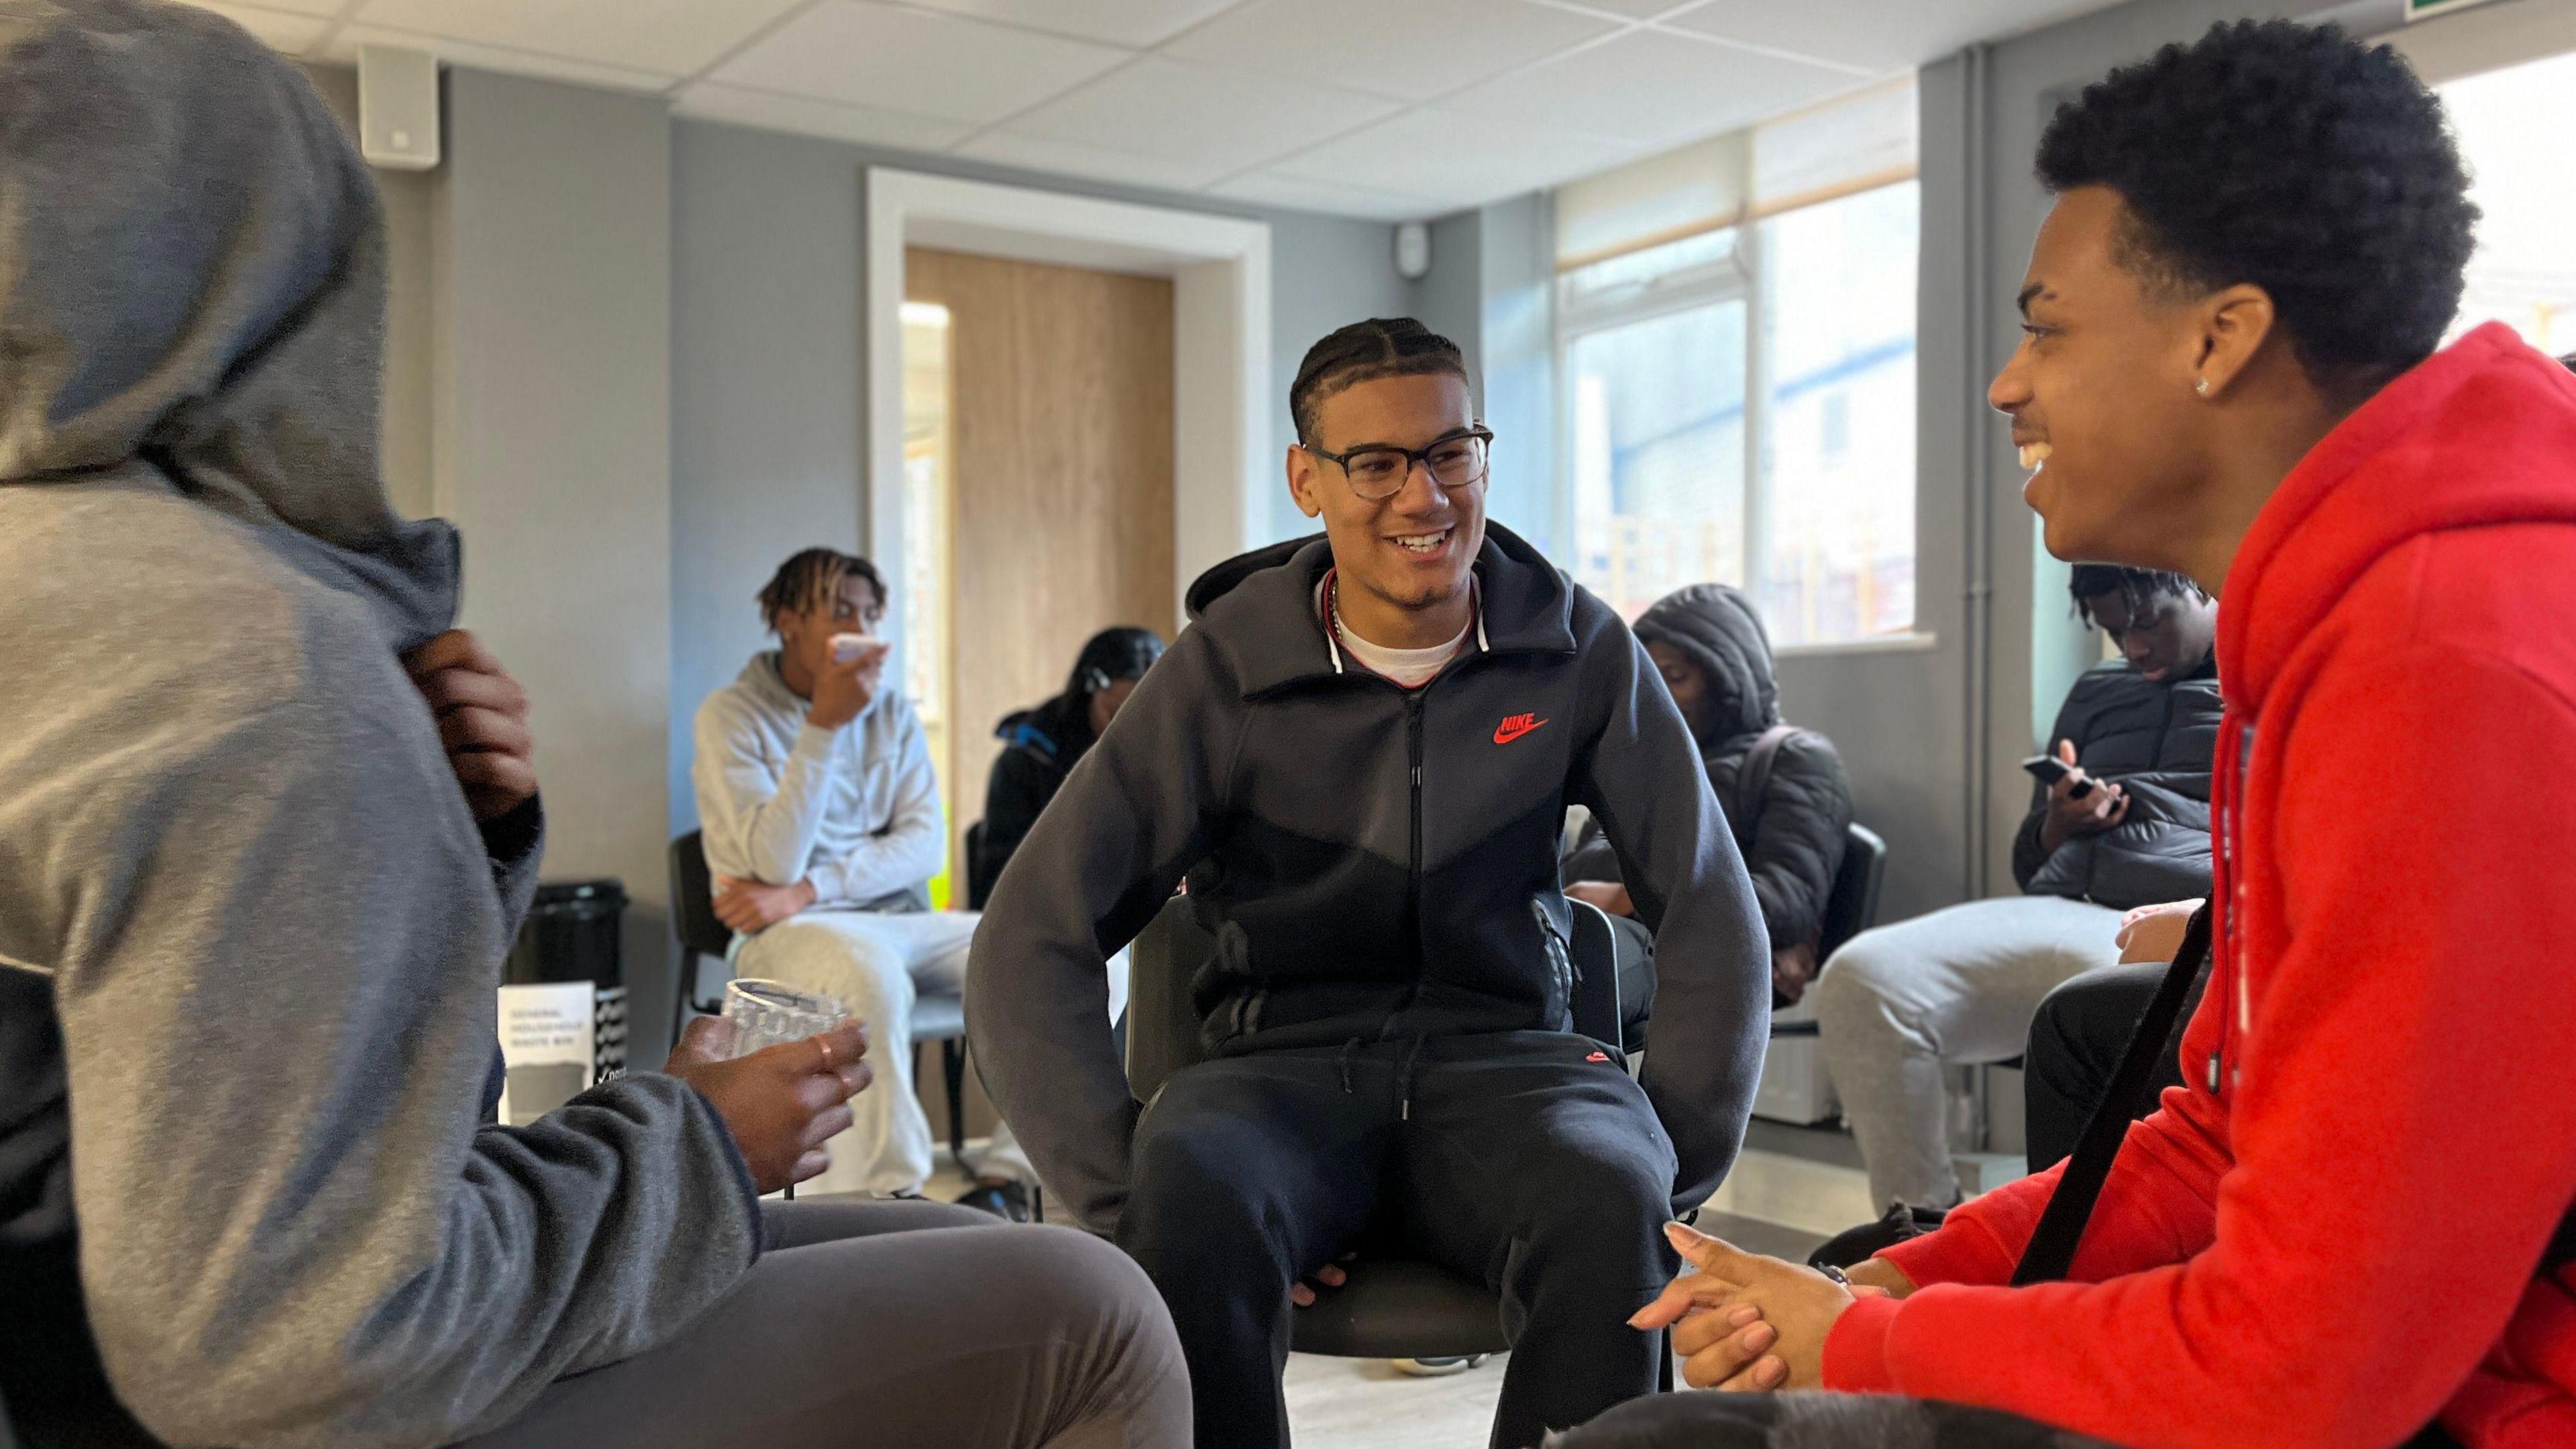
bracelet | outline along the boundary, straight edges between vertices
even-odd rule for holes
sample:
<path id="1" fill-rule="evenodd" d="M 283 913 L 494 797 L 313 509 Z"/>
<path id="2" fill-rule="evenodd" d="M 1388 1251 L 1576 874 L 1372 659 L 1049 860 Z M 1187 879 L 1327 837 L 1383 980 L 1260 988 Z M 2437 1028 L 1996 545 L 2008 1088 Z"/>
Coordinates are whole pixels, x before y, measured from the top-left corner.
<path id="1" fill-rule="evenodd" d="M 1842 1268 L 1829 1264 L 1814 1264 L 1815 1269 L 1832 1282 L 1848 1291 L 1853 1287 L 1851 1280 Z"/>

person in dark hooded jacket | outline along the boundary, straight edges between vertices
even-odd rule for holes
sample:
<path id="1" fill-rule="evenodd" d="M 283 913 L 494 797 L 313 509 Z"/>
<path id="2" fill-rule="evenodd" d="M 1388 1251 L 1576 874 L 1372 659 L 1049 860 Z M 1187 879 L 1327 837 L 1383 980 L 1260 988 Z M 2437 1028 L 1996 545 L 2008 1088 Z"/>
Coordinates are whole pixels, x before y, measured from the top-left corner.
<path id="1" fill-rule="evenodd" d="M 1007 746 L 992 765 L 977 852 L 969 863 L 969 909 L 982 910 L 1005 865 L 1067 777 L 1164 651 L 1164 641 L 1150 629 L 1121 625 L 1098 632 L 1083 646 L 1063 692 L 1039 705 L 1007 715 L 994 732 Z"/>
<path id="2" fill-rule="evenodd" d="M 2177 574 L 2085 564 L 2074 569 L 2069 585 L 2081 618 L 2105 632 L 2121 653 L 2081 673 L 2060 710 L 2052 736 L 2065 776 L 2034 788 L 2032 806 L 2016 838 L 2013 863 L 2021 895 L 1969 902 L 1863 933 L 1834 951 L 1812 993 L 1823 1054 L 1869 1172 L 1874 1202 L 1946 1209 L 1961 1200 L 1961 1186 L 1949 1153 L 1946 1065 L 2005 1061 L 2022 1052 L 2033 1016 L 2049 990 L 2082 973 L 2115 965 L 2123 910 L 2208 893 L 2210 771 L 2221 711 L 2214 652 L 2215 602 Z"/>
<path id="3" fill-rule="evenodd" d="M 1824 910 L 1843 855 L 1852 814 L 1850 790 L 1838 754 L 1825 735 L 1783 724 L 1768 635 L 1749 597 L 1726 584 L 1704 583 L 1679 589 L 1648 608 L 1633 625 L 1704 754 L 1705 771 L 1745 860 L 1771 941 L 1775 1007 L 1796 1003 L 1816 973 Z M 1584 844 L 1567 861 L 1569 892 L 1620 917 L 1633 917 L 1633 905 L 1596 828 L 1586 827 Z"/>

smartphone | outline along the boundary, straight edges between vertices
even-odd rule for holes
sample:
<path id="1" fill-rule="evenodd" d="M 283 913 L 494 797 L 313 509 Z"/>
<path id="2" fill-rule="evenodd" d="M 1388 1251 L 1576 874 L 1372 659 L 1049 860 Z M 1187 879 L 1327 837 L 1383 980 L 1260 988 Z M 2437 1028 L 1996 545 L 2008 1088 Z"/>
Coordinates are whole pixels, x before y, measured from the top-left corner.
<path id="1" fill-rule="evenodd" d="M 2025 758 L 2021 766 L 2046 786 L 2053 786 L 2074 769 L 2054 755 L 2044 754 Z M 2068 798 L 2081 799 L 2090 793 L 2095 782 L 2089 778 L 2077 785 Z"/>
<path id="2" fill-rule="evenodd" d="M 856 633 L 842 633 L 832 636 L 830 643 L 832 661 L 836 664 L 848 664 L 862 659 L 871 654 L 883 655 L 891 647 L 887 642 Z"/>

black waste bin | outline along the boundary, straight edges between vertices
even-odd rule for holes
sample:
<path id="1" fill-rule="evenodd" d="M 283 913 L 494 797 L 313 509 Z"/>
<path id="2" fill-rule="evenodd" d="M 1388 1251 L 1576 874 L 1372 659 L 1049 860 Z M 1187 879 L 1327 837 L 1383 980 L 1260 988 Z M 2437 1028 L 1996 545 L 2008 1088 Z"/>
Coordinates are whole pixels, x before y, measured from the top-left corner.
<path id="1" fill-rule="evenodd" d="M 623 1072 L 626 1061 L 627 1016 L 621 947 L 622 918 L 629 899 L 617 879 L 541 883 L 505 968 L 505 985 L 588 982 L 594 987 L 593 1081 L 605 1081 Z"/>

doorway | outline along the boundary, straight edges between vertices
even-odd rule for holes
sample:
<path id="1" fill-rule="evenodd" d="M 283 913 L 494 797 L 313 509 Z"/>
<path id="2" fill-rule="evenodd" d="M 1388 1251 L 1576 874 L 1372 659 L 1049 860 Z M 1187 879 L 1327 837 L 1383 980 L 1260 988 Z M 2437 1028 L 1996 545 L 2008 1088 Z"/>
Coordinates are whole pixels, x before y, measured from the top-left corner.
<path id="1" fill-rule="evenodd" d="M 1007 713 L 1035 705 L 1061 691 L 1083 641 L 1104 627 L 1138 624 L 1170 639 L 1175 624 L 1173 282 L 1166 278 L 913 247 L 905 257 L 908 518 L 919 557 L 945 578 L 925 590 L 940 619 L 916 621 L 916 677 L 938 727 L 931 744 L 951 807 L 951 899 L 962 905 L 965 830 L 981 815 L 984 782 L 1001 745 L 992 730 Z M 944 408 L 919 395 L 944 386 Z M 945 355 L 944 378 L 930 359 Z"/>

